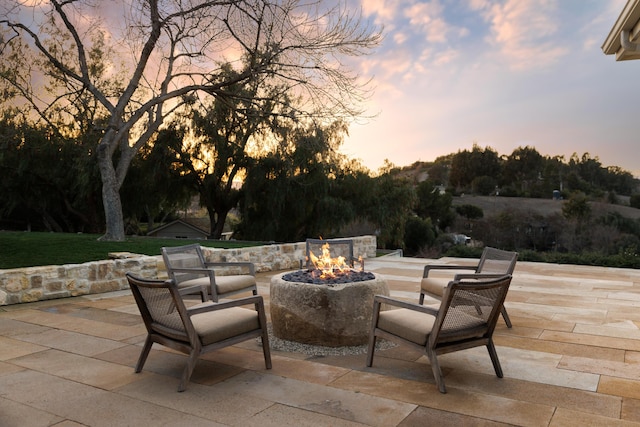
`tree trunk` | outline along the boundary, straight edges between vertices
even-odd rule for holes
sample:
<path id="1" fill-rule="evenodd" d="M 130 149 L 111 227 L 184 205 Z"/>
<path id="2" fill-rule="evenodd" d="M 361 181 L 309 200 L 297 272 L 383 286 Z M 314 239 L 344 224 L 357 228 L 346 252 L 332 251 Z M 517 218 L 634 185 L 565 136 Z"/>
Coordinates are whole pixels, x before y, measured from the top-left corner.
<path id="1" fill-rule="evenodd" d="M 221 239 L 223 230 L 226 218 L 228 211 L 221 212 L 210 206 L 206 206 L 209 217 L 210 225 L 210 230 L 209 239 Z"/>
<path id="2" fill-rule="evenodd" d="M 98 239 L 102 241 L 125 241 L 124 221 L 119 191 L 120 187 L 107 145 L 101 143 L 98 147 L 98 163 L 101 175 L 102 183 L 102 196 L 105 216 L 106 228 L 105 234 Z"/>

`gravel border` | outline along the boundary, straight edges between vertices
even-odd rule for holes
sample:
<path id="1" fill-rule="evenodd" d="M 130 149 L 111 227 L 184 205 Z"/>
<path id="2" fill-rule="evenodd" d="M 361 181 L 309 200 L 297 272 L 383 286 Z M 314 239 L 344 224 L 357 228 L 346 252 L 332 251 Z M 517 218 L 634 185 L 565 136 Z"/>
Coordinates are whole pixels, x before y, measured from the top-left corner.
<path id="1" fill-rule="evenodd" d="M 273 350 L 300 353 L 312 356 L 340 356 L 366 354 L 368 345 L 333 347 L 314 345 L 285 340 L 275 337 L 272 330 L 271 323 L 268 326 L 270 348 Z M 376 350 L 383 350 L 392 348 L 398 346 L 394 343 L 383 339 L 378 339 L 376 343 Z M 261 344 L 263 339 L 257 338 L 258 343 Z"/>

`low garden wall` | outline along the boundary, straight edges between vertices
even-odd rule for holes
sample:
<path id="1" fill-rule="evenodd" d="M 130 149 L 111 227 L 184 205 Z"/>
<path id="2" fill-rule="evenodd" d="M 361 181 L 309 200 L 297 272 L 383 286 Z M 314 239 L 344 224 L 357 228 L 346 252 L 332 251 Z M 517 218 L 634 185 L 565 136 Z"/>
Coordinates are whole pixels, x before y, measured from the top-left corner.
<path id="1" fill-rule="evenodd" d="M 166 270 L 161 256 L 149 256 L 124 253 L 114 254 L 118 258 L 85 263 L 0 270 L 0 305 L 9 305 L 129 289 L 124 273 L 129 272 L 145 278 L 161 277 L 166 278 Z M 300 263 L 305 257 L 305 242 L 299 243 L 279 244 L 233 249 L 219 249 L 203 247 L 203 251 L 208 262 L 228 261 L 249 261 L 254 263 L 257 272 L 287 270 L 300 268 Z M 354 243 L 354 255 L 366 258 L 376 257 L 376 236 L 361 236 L 351 238 Z"/>

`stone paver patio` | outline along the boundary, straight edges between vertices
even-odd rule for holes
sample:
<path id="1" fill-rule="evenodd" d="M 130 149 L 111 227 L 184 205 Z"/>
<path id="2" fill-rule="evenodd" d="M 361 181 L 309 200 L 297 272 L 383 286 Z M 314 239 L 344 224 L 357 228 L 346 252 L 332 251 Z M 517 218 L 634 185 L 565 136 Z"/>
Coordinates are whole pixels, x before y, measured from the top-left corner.
<path id="1" fill-rule="evenodd" d="M 204 356 L 199 362 L 185 393 L 175 392 L 186 356 L 155 346 L 141 374 L 132 372 L 146 332 L 129 291 L 10 306 L 0 307 L 0 426 L 60 426 L 335 426 L 514 425 L 531 426 L 640 425 L 640 270 L 518 262 L 506 305 L 514 325 L 510 330 L 499 320 L 495 339 L 505 378 L 496 378 L 484 347 L 441 356 L 448 394 L 439 394 L 426 358 L 400 347 L 376 352 L 373 368 L 365 368 L 365 354 L 342 356 L 315 356 L 273 350 L 273 370 L 265 370 L 260 348 L 254 340 Z M 393 257 L 367 260 L 367 269 L 386 276 L 392 296 L 416 301 L 423 264 L 435 261 Z M 259 292 L 268 300 L 270 277 L 277 272 L 259 274 Z M 438 263 L 469 261 L 442 258 Z"/>

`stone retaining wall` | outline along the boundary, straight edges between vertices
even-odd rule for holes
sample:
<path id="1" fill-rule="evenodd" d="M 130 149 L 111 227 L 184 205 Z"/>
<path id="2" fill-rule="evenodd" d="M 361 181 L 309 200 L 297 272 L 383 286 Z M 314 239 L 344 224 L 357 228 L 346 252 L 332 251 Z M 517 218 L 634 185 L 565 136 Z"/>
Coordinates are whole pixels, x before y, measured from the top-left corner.
<path id="1" fill-rule="evenodd" d="M 124 275 L 127 271 L 145 278 L 159 277 L 166 278 L 166 270 L 161 256 L 149 256 L 130 254 L 126 255 L 120 254 L 124 258 L 91 262 L 80 264 L 70 264 L 55 266 L 45 266 L 0 270 L 0 305 L 9 305 L 128 289 L 128 284 Z M 305 256 L 305 242 L 300 243 L 282 244 L 232 249 L 219 249 L 203 247 L 203 252 L 209 262 L 229 261 L 249 261 L 254 263 L 257 272 L 298 269 Z M 361 236 L 351 238 L 354 242 L 354 255 L 366 258 L 376 257 L 376 236 Z"/>

